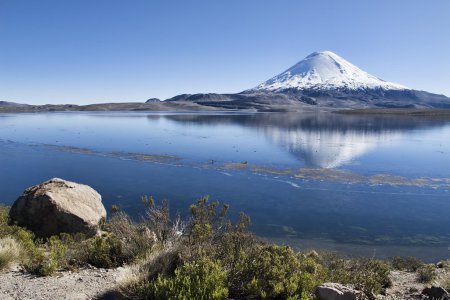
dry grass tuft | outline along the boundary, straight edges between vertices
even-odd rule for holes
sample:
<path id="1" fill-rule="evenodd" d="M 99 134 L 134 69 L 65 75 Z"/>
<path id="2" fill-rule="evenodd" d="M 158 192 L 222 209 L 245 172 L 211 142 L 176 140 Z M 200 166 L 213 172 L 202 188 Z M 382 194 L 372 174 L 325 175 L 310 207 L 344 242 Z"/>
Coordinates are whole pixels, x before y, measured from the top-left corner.
<path id="1" fill-rule="evenodd" d="M 0 271 L 8 270 L 15 263 L 19 260 L 21 252 L 21 248 L 19 244 L 12 238 L 10 237 L 0 238 Z"/>
<path id="2" fill-rule="evenodd" d="M 118 280 L 119 285 L 119 289 L 123 294 L 127 295 L 129 294 L 134 295 L 141 284 L 154 280 L 160 275 L 165 275 L 173 272 L 180 263 L 180 249 L 177 247 L 163 247 L 159 249 L 155 249 L 147 253 L 146 257 L 143 258 L 136 261 L 132 264 L 125 267 Z"/>

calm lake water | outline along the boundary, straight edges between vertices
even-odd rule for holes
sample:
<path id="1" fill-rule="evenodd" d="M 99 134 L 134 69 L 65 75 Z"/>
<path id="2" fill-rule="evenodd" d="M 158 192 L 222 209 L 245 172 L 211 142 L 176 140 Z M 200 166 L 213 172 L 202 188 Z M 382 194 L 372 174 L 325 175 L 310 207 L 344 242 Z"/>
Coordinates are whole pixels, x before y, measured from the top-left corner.
<path id="1" fill-rule="evenodd" d="M 186 214 L 188 205 L 203 195 L 231 205 L 231 215 L 244 210 L 252 219 L 252 230 L 260 236 L 300 248 L 324 248 L 351 254 L 385 257 L 395 255 L 415 255 L 427 260 L 450 258 L 450 121 L 434 119 L 399 117 L 362 117 L 328 113 L 312 114 L 163 113 L 109 112 L 105 113 L 70 113 L 0 114 L 0 202 L 10 204 L 28 187 L 54 177 L 58 177 L 90 185 L 101 193 L 106 207 L 116 203 L 135 217 L 142 213 L 141 195 L 153 195 L 157 200 L 169 199 L 172 210 Z"/>

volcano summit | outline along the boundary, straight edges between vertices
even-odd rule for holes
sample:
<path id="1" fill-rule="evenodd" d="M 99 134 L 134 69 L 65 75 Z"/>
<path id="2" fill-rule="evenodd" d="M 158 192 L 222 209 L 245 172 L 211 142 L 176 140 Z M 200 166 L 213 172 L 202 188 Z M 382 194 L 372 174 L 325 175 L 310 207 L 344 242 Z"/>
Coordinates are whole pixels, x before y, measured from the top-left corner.
<path id="1" fill-rule="evenodd" d="M 328 50 L 323 52 L 315 52 L 310 55 L 284 72 L 261 84 L 252 90 L 257 91 L 281 91 L 290 89 L 305 90 L 311 89 L 318 90 L 345 89 L 353 90 L 372 89 L 397 90 L 408 90 L 408 88 L 399 84 L 387 82 L 365 72 L 336 54 Z"/>

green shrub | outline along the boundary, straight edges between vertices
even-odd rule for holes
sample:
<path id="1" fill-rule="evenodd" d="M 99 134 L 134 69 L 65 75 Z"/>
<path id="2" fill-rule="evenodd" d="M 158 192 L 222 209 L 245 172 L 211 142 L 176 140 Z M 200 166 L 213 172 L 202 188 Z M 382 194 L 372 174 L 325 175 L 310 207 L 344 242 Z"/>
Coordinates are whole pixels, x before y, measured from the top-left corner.
<path id="1" fill-rule="evenodd" d="M 409 257 L 405 258 L 397 256 L 396 256 L 392 258 L 391 263 L 393 268 L 397 270 L 399 270 L 413 272 L 417 271 L 420 268 L 424 266 L 424 263 L 420 260 L 414 257 Z"/>
<path id="2" fill-rule="evenodd" d="M 42 267 L 45 261 L 46 255 L 44 246 L 42 240 L 38 239 L 36 241 L 33 233 L 20 227 L 16 226 L 11 226 L 11 235 L 14 236 L 21 246 L 23 250 L 21 253 L 20 261 L 25 270 L 31 273 L 42 275 Z"/>
<path id="3" fill-rule="evenodd" d="M 0 225 L 6 225 L 8 223 L 9 215 L 9 208 L 1 204 L 0 205 Z"/>
<path id="4" fill-rule="evenodd" d="M 11 229 L 9 225 L 8 226 L 9 216 L 9 208 L 1 204 L 0 205 L 0 238 L 6 237 L 10 235 L 11 233 Z"/>
<path id="5" fill-rule="evenodd" d="M 244 294 L 248 297 L 255 297 L 265 299 L 308 299 L 312 296 L 313 289 L 316 285 L 321 283 L 320 279 L 322 271 L 321 266 L 311 259 L 307 260 L 300 255 L 294 252 L 291 248 L 286 246 L 264 245 L 259 245 L 248 257 L 242 269 L 242 286 Z"/>
<path id="6" fill-rule="evenodd" d="M 28 231 L 21 229 L 16 233 L 23 249 L 22 264 L 25 270 L 31 273 L 42 276 L 49 276 L 54 274 L 57 269 L 64 268 L 67 262 L 66 257 L 67 246 L 63 244 L 59 237 L 53 236 L 45 243 L 40 239 L 34 240 L 33 234 Z"/>
<path id="7" fill-rule="evenodd" d="M 268 298 L 291 299 L 310 299 L 315 285 L 322 283 L 326 275 L 325 269 L 313 258 L 302 256 L 288 247 L 271 246 L 262 243 L 247 230 L 251 220 L 245 214 L 241 213 L 239 222 L 235 225 L 226 220 L 227 204 L 220 208 L 218 202 L 209 202 L 208 197 L 203 197 L 190 207 L 191 213 L 187 228 L 187 239 L 177 239 L 175 244 L 160 243 L 154 250 L 154 254 L 134 268 L 135 272 L 130 275 L 130 280 L 123 287 L 123 291 L 130 297 L 150 299 L 218 299 L 228 296 L 235 298 Z M 148 216 L 150 229 L 157 228 L 157 232 L 165 233 L 169 228 L 167 204 L 163 204 L 154 216 Z M 152 198 L 150 198 L 150 207 L 156 207 Z"/>
<path id="8" fill-rule="evenodd" d="M 52 236 L 48 241 L 46 245 L 47 249 L 47 255 L 43 261 L 39 271 L 40 275 L 45 276 L 53 275 L 58 268 L 65 266 L 67 262 L 66 257 L 67 245 L 63 244 L 60 238 L 56 236 Z"/>
<path id="9" fill-rule="evenodd" d="M 425 265 L 417 270 L 417 280 L 422 283 L 428 283 L 436 279 L 437 275 L 435 268 L 431 265 Z"/>
<path id="10" fill-rule="evenodd" d="M 327 277 L 327 281 L 340 283 L 343 284 L 353 284 L 358 289 L 364 292 L 368 298 L 373 299 L 375 295 L 380 293 L 382 288 L 390 287 L 392 283 L 389 277 L 390 269 L 387 263 L 379 260 L 362 258 L 353 258 L 349 259 L 340 257 L 329 253 L 321 255 L 321 261 L 328 273 Z"/>
<path id="11" fill-rule="evenodd" d="M 123 252 L 123 247 L 121 241 L 117 239 L 114 235 L 109 235 L 107 236 L 98 236 L 86 241 L 84 247 L 84 252 L 82 255 L 82 261 L 90 264 L 96 267 L 103 268 L 111 268 L 121 266 L 127 261 L 127 259 Z"/>
<path id="12" fill-rule="evenodd" d="M 353 277 L 352 283 L 356 286 L 356 288 L 362 291 L 370 298 L 374 298 L 374 295 L 379 294 L 382 288 L 390 287 L 392 283 L 389 277 L 390 270 L 388 264 L 379 260 L 371 259 L 358 259 L 355 265 L 352 273 Z"/>
<path id="13" fill-rule="evenodd" d="M 206 242 L 211 243 L 219 235 L 224 232 L 221 230 L 224 229 L 226 224 L 225 219 L 229 206 L 225 204 L 220 210 L 217 210 L 220 202 L 209 202 L 209 198 L 207 196 L 199 199 L 196 204 L 192 204 L 190 207 L 191 217 L 188 227 L 189 231 L 189 240 L 194 244 L 202 244 Z"/>
<path id="14" fill-rule="evenodd" d="M 24 228 L 14 225 L 9 225 L 9 208 L 4 206 L 0 204 L 0 238 L 6 238 L 4 237 L 14 238 L 19 244 L 22 251 L 20 251 L 19 260 L 21 264 L 25 266 L 25 270 L 29 268 L 34 270 L 35 265 L 39 264 L 38 261 L 42 261 L 44 254 L 42 248 L 40 248 L 43 241 L 39 240 L 35 242 L 35 238 L 33 233 L 29 231 Z"/>
<path id="15" fill-rule="evenodd" d="M 186 264 L 175 270 L 174 276 L 170 278 L 160 276 L 154 281 L 149 283 L 146 288 L 145 299 L 190 299 L 205 300 L 226 299 L 228 296 L 228 290 L 226 286 L 227 273 L 223 271 L 218 263 L 213 261 L 206 256 L 202 256 L 197 260 Z"/>
<path id="16" fill-rule="evenodd" d="M 207 249 L 209 256 L 220 262 L 221 266 L 227 271 L 231 297 L 232 296 L 239 295 L 242 291 L 242 275 L 245 270 L 249 254 L 253 252 L 256 246 L 260 244 L 256 237 L 251 233 L 247 231 L 250 220 L 245 214 L 241 213 L 240 220 L 238 224 L 234 226 L 229 222 L 226 227 L 226 231 L 218 237 L 215 244 L 211 247 Z"/>

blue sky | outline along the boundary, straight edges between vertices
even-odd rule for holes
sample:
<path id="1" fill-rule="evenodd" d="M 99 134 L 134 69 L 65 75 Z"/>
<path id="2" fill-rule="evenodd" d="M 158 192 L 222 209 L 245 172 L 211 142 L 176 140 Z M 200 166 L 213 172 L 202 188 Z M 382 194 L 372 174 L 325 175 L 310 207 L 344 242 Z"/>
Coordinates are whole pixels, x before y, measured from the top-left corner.
<path id="1" fill-rule="evenodd" d="M 151 97 L 167 98 L 182 93 L 211 92 L 237 92 L 250 88 L 283 71 L 312 52 L 326 50 L 335 52 L 366 71 L 383 79 L 400 83 L 413 88 L 450 95 L 450 0 L 425 1 L 421 0 L 350 1 L 252 0 L 165 0 L 155 1 L 125 0 L 0 0 L 0 100 L 27 103 L 82 103 L 132 101 L 143 101 Z"/>

